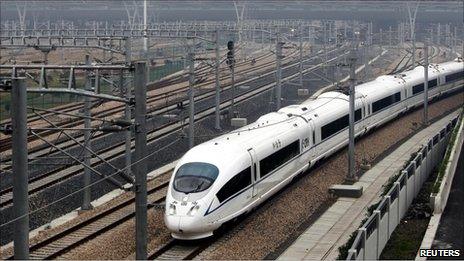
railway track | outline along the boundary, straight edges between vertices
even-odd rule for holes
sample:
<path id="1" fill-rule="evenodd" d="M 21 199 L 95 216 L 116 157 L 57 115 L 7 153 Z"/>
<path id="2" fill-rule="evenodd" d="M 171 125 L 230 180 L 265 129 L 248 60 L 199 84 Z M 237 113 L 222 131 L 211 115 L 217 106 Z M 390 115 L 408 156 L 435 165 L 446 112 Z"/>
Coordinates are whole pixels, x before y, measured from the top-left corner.
<path id="1" fill-rule="evenodd" d="M 173 79 L 169 79 L 149 84 L 148 88 L 155 86 L 159 89 L 170 85 L 179 83 L 187 80 L 186 75 L 181 75 Z M 148 96 L 147 103 L 169 98 L 169 96 L 174 96 L 186 90 L 184 89 L 177 91 L 171 91 L 164 93 Z M 65 113 L 75 112 L 83 108 L 83 103 L 78 102 L 70 104 L 56 107 L 55 109 Z M 120 105 L 115 108 L 114 107 L 109 110 L 99 111 L 93 116 L 100 117 L 105 117 L 116 112 L 122 112 L 124 107 Z M 72 118 L 59 123 L 57 124 L 61 127 L 66 128 L 75 127 L 78 123 L 82 125 L 82 121 L 76 118 Z M 195 70 L 197 78 L 201 79 L 209 75 L 212 69 L 205 65 L 203 65 Z M 11 149 L 11 137 L 7 137 L 0 140 L 0 153 L 10 149 Z M 28 126 L 33 126 L 39 122 L 43 122 L 42 118 L 36 115 L 30 115 L 27 122 Z M 273 54 L 271 53 L 266 53 L 257 57 L 255 61 L 260 61 L 267 58 Z M 44 135 L 49 135 L 58 131 L 41 131 L 40 133 Z M 207 84 L 215 80 L 210 79 L 204 83 L 197 85 L 199 88 Z M 3 125 L 11 125 L 11 120 L 5 120 L 0 123 Z M 28 135 L 28 141 L 37 140 L 34 136 Z M 47 111 L 43 116 L 51 116 L 56 114 Z M 236 67 L 239 67 L 249 62 L 238 62 Z M 220 68 L 220 72 L 227 71 L 227 68 Z M 258 69 L 263 68 L 262 64 L 256 67 Z M 241 72 L 241 68 L 238 68 L 237 72 Z M 224 76 L 220 78 L 225 78 Z"/>
<path id="2" fill-rule="evenodd" d="M 74 165 L 70 167 L 64 166 L 47 173 L 30 178 L 29 189 L 29 193 L 30 195 L 83 172 L 84 167 L 80 165 Z M 91 162 L 92 167 L 96 167 L 99 165 L 103 165 L 112 160 L 124 154 L 125 150 L 125 143 L 123 140 L 96 152 L 102 154 L 103 160 L 94 157 Z M 180 122 L 167 122 L 167 123 L 151 130 L 148 135 L 147 140 L 149 144 L 154 142 L 172 133 L 172 132 L 180 130 L 187 125 Z M 273 79 L 269 79 L 267 85 L 254 88 L 250 88 L 249 90 L 242 90 L 240 95 L 234 98 L 236 103 L 254 96 L 273 87 L 272 83 Z M 195 120 L 196 122 L 214 113 L 214 103 L 209 102 L 209 104 L 205 104 L 202 106 L 196 106 L 200 108 L 196 112 Z M 11 205 L 12 201 L 12 187 L 8 187 L 0 191 L 0 208 L 5 208 Z M 283 78 L 296 75 L 298 73 L 292 73 L 291 70 L 299 64 L 291 65 L 283 69 Z M 221 109 L 227 108 L 231 103 L 232 98 L 224 99 L 221 105 Z M 207 99 L 212 95 L 206 96 L 200 98 L 206 103 Z M 272 78 L 273 71 L 266 75 L 271 78 Z M 318 56 L 311 58 L 315 60 Z M 134 142 L 132 142 L 132 147 L 134 147 Z M 314 67 L 318 69 L 318 65 Z"/>
<path id="3" fill-rule="evenodd" d="M 408 53 L 398 62 L 398 63 L 395 67 L 389 74 L 392 75 L 399 73 L 406 70 L 412 69 L 412 64 L 410 64 L 412 59 L 412 54 Z M 436 57 L 440 54 L 440 48 L 436 47 L 433 46 L 431 49 L 431 53 L 429 58 L 430 60 Z M 425 59 L 424 57 L 419 59 L 416 63 L 424 60 Z"/>
<path id="4" fill-rule="evenodd" d="M 179 102 L 184 102 L 186 90 L 188 89 L 188 86 L 176 89 L 176 90 L 158 94 L 147 97 L 147 113 L 152 113 L 159 108 L 159 104 L 166 100 L 166 104 L 161 106 L 173 105 Z M 119 105 L 117 106 L 94 113 L 92 117 L 98 117 L 102 118 L 124 113 L 124 105 Z M 73 118 L 57 123 L 57 126 L 63 128 L 72 128 L 83 124 L 83 120 L 77 118 Z M 11 148 L 11 137 L 8 137 L 1 140 L 1 152 Z M 43 146 L 37 146 L 28 149 L 32 157 L 36 157 L 33 153 L 50 147 L 45 144 L 40 144 Z M 273 62 L 268 62 L 254 66 L 253 71 L 257 71 L 271 67 L 272 67 Z M 73 104 L 68 107 L 64 107 L 63 110 L 67 113 L 81 109 L 82 104 L 78 105 Z M 11 159 L 10 155 L 6 155 L 3 160 L 3 164 L 7 166 L 2 169 L 9 172 Z M 200 89 L 213 83 L 215 79 L 209 79 L 196 85 L 197 89 Z M 51 135 L 60 132 L 57 130 L 48 130 L 44 131 L 37 131 L 42 136 Z M 200 79 L 208 74 L 210 69 L 205 70 L 204 68 L 197 71 L 197 75 Z M 33 125 L 35 121 L 43 121 L 41 117 L 37 116 L 32 116 L 30 121 L 28 121 L 28 126 Z M 265 59 L 274 54 L 267 53 L 257 58 L 257 61 Z M 249 69 L 240 67 L 239 63 L 238 66 L 237 75 Z M 38 139 L 34 136 L 29 134 L 28 139 L 29 142 Z M 67 140 L 65 136 L 56 142 L 61 143 Z M 227 79 L 228 75 L 221 75 L 220 81 Z M 291 59 L 287 59 L 287 60 L 283 65 L 289 64 Z M 222 72 L 229 70 L 226 68 L 220 68 Z M 289 58 L 291 58 L 296 52 L 292 52 Z M 54 152 L 52 148 L 52 150 L 46 153 Z M 48 115 L 53 115 L 53 113 L 48 113 Z M 175 84 L 174 82 L 170 82 L 170 84 Z M 81 137 L 84 134 L 80 133 Z"/>
<path id="5" fill-rule="evenodd" d="M 159 247 L 149 253 L 148 252 L 147 260 L 190 260 L 196 257 L 199 253 L 205 249 L 208 245 L 207 241 L 201 243 L 193 242 L 183 242 L 173 239 Z"/>
<path id="6" fill-rule="evenodd" d="M 189 86 L 186 86 L 170 92 L 168 96 L 164 93 L 152 96 L 147 98 L 147 103 L 149 106 L 147 110 L 147 114 L 159 113 L 163 113 L 163 109 L 173 109 L 179 101 L 188 105 L 187 97 L 185 97 L 185 93 Z M 45 143 L 35 147 L 29 148 L 29 157 L 34 158 L 55 152 L 58 150 L 49 147 L 49 145 Z M 97 113 L 92 116 L 97 117 L 106 117 L 124 112 L 124 106 L 116 106 Z M 58 127 L 67 128 L 75 127 L 82 123 L 82 120 L 76 120 L 69 122 L 65 122 L 58 124 Z M 11 157 L 4 157 L 3 162 L 5 166 L 1 169 L 8 172 L 11 168 Z M 65 143 L 63 148 L 67 149 L 66 142 L 70 145 L 75 145 L 66 137 L 63 136 L 54 143 L 59 144 Z M 257 70 L 272 66 L 272 62 L 253 67 Z M 50 135 L 59 132 L 54 130 L 50 130 L 45 132 L 47 133 L 39 132 L 37 133 L 42 136 L 48 134 Z M 166 103 L 160 106 L 150 106 L 150 104 L 156 103 L 161 101 L 166 99 Z M 212 79 L 201 84 L 197 85 L 199 89 L 211 83 Z M 94 138 L 100 137 L 105 135 L 105 133 L 99 133 Z M 83 133 L 77 132 L 78 137 L 83 137 Z M 215 91 L 209 91 L 212 96 Z M 227 78 L 227 76 L 223 76 L 219 79 Z M 285 65 L 291 63 L 288 62 L 283 64 Z M 244 71 L 247 69 L 240 69 Z"/>
<path id="7" fill-rule="evenodd" d="M 30 259 L 37 259 L 46 260 L 53 259 L 90 240 L 129 220 L 135 216 L 135 197 L 132 193 L 130 196 L 107 209 L 100 211 L 93 215 L 85 219 L 81 220 L 61 231 L 31 245 L 29 249 L 30 253 Z M 148 200 L 153 204 L 162 204 L 164 201 L 169 179 L 159 184 L 148 189 Z M 11 254 L 3 259 L 11 259 L 15 258 Z M 167 175 L 171 170 L 161 175 Z"/>

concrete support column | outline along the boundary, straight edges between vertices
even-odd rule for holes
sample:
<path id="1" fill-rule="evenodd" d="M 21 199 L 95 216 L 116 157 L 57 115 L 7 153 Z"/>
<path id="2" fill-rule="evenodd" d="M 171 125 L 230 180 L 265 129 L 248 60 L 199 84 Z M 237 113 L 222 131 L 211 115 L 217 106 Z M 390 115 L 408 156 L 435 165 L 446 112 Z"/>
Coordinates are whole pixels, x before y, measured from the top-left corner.
<path id="1" fill-rule="evenodd" d="M 17 260 L 29 259 L 29 211 L 28 188 L 28 168 L 27 133 L 27 95 L 25 82 L 25 78 L 12 78 L 11 100 L 14 105 L 11 109 L 12 129 L 12 155 L 13 187 L 13 211 L 15 220 L 13 237 L 14 243 L 14 258 Z"/>
<path id="2" fill-rule="evenodd" d="M 147 66 L 146 62 L 137 62 L 135 65 L 135 122 L 135 162 L 133 170 L 135 174 L 135 186 L 134 186 L 136 201 L 136 260 L 147 260 L 147 168 L 146 164 L 147 144 L 146 117 L 146 78 Z"/>

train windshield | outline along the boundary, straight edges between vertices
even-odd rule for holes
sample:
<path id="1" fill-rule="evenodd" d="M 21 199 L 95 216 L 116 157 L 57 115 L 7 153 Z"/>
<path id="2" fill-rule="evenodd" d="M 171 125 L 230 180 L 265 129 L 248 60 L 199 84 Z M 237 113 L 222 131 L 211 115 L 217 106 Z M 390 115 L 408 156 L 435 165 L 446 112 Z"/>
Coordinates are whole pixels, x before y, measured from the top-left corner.
<path id="1" fill-rule="evenodd" d="M 174 180 L 173 185 L 174 189 L 180 192 L 187 193 L 194 193 L 203 191 L 209 188 L 213 184 L 217 177 L 219 173 L 219 169 L 215 166 L 211 164 L 207 163 L 195 162 L 187 163 L 181 166 L 177 171 Z"/>

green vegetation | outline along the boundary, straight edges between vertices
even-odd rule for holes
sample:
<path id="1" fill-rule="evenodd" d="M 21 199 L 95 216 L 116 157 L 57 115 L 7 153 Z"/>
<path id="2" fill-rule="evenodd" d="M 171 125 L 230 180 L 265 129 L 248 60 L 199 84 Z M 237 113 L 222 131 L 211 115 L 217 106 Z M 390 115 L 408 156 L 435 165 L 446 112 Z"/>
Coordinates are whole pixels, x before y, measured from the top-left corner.
<path id="1" fill-rule="evenodd" d="M 417 196 L 413 201 L 407 212 L 401 221 L 395 229 L 381 254 L 380 259 L 399 259 L 403 260 L 410 259 L 414 259 L 419 249 L 428 225 L 432 211 L 429 205 L 430 194 L 437 172 L 434 170 L 422 187 Z M 429 213 L 427 215 L 421 213 Z"/>
<path id="2" fill-rule="evenodd" d="M 351 247 L 355 240 L 358 233 L 358 230 L 356 230 L 352 232 L 347 242 L 343 245 L 339 247 L 339 254 L 337 258 L 337 260 L 346 260 L 346 259 L 348 255 L 348 251 Z M 361 224 L 363 224 L 364 220 L 363 221 Z"/>
<path id="3" fill-rule="evenodd" d="M 29 92 L 27 95 L 27 107 L 33 107 L 47 109 L 66 104 L 79 101 L 82 99 L 78 95 L 63 93 L 35 93 Z M 13 106 L 10 93 L 3 93 L 0 97 L 0 121 L 11 118 L 11 107 Z M 56 72 L 48 73 L 47 80 L 49 88 L 67 88 L 67 75 L 60 74 Z M 111 85 L 105 81 L 101 81 L 101 93 L 111 93 L 112 89 Z M 26 81 L 26 85 L 31 88 L 38 87 L 38 83 L 28 78 Z M 84 84 L 84 80 L 82 77 L 76 79 L 76 87 L 81 89 Z M 28 113 L 32 113 L 30 110 Z"/>
<path id="4" fill-rule="evenodd" d="M 178 60 L 174 61 L 166 61 L 165 65 L 157 67 L 152 67 L 150 70 L 150 76 L 149 78 L 151 82 L 154 81 L 158 80 L 170 74 L 174 73 L 183 69 L 183 61 L 181 60 Z"/>
<path id="5" fill-rule="evenodd" d="M 408 160 L 404 163 L 402 168 L 400 169 L 398 173 L 390 177 L 386 184 L 382 185 L 383 189 L 381 195 L 381 197 L 385 196 L 393 186 L 394 182 L 398 181 L 397 180 L 400 176 L 402 172 L 410 163 L 410 162 L 414 160 L 414 159 L 418 154 L 421 150 L 420 148 L 419 150 L 411 154 L 409 160 Z"/>
<path id="6" fill-rule="evenodd" d="M 436 181 L 433 187 L 432 193 L 438 193 L 441 185 L 442 180 L 446 170 L 448 163 L 449 163 L 450 155 L 457 137 L 457 134 L 459 130 L 461 124 L 463 124 L 463 118 L 464 114 L 462 111 L 460 117 L 460 118 L 453 131 L 452 132 L 446 151 L 445 155 L 438 168 L 438 176 Z"/>
<path id="7" fill-rule="evenodd" d="M 395 230 L 384 248 L 384 250 L 381 255 L 379 259 L 392 259 L 411 260 L 415 259 L 415 257 L 422 241 L 424 235 L 427 228 L 429 219 L 413 219 L 411 220 L 402 220 Z"/>

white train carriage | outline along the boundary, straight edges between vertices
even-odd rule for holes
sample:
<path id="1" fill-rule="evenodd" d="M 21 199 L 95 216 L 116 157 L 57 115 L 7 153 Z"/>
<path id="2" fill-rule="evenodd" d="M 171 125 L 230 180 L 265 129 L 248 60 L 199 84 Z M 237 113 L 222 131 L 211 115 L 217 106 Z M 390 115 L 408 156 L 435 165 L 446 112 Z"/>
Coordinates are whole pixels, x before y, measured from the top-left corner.
<path id="1" fill-rule="evenodd" d="M 316 99 L 306 101 L 299 105 L 286 106 L 278 111 L 264 115 L 254 123 L 194 147 L 181 158 L 174 170 L 167 193 L 166 202 L 165 222 L 173 237 L 181 239 L 197 239 L 210 236 L 223 224 L 256 207 L 288 183 L 297 175 L 303 172 L 318 161 L 330 155 L 347 144 L 348 130 L 348 95 L 338 92 L 328 92 L 321 95 Z M 356 87 L 355 114 L 355 132 L 357 136 L 388 121 L 423 101 L 423 66 L 399 75 L 379 77 L 375 80 Z M 455 89 L 462 88 L 464 75 L 462 60 L 429 66 L 429 99 Z"/>

